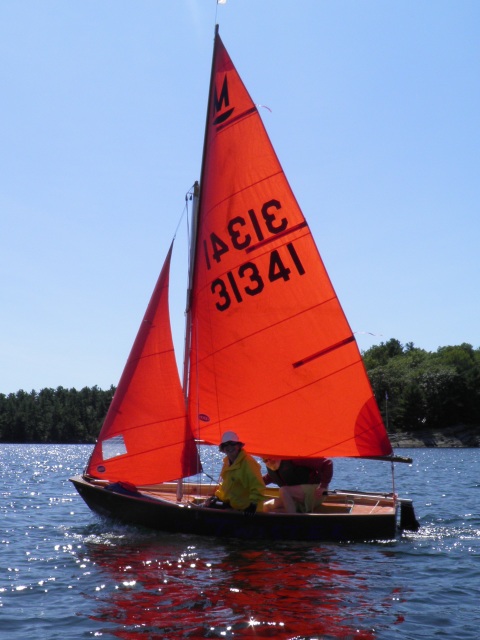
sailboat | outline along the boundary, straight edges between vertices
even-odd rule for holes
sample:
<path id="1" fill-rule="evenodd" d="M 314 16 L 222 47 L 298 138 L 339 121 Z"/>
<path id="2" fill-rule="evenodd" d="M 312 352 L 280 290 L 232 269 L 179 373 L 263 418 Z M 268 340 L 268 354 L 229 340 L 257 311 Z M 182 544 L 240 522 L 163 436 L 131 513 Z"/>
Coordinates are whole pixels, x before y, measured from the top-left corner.
<path id="1" fill-rule="evenodd" d="M 331 490 L 315 513 L 258 512 L 248 519 L 241 511 L 212 509 L 204 504 L 215 488 L 200 479 L 200 451 L 205 445 L 218 446 L 223 432 L 237 432 L 252 456 L 285 458 L 364 457 L 396 460 L 355 339 L 331 283 L 306 220 L 294 196 L 265 129 L 256 104 L 252 100 L 221 39 L 216 26 L 200 183 L 195 183 L 186 319 L 185 364 L 181 382 L 175 357 L 168 306 L 169 276 L 173 242 L 170 248 L 97 441 L 83 474 L 70 479 L 92 511 L 127 522 L 170 532 L 253 539 L 309 540 L 370 540 L 395 538 L 403 528 L 416 528 L 411 501 L 399 498 L 394 490 L 385 493 Z M 266 500 L 278 497 L 278 489 L 266 489 Z"/>

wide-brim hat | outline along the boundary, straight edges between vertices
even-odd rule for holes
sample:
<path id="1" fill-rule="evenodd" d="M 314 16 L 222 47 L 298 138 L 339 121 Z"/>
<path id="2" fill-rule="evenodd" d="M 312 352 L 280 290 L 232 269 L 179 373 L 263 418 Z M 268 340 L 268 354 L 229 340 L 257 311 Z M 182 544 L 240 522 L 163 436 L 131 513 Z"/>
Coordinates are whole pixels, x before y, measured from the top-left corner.
<path id="1" fill-rule="evenodd" d="M 245 443 L 241 442 L 238 436 L 235 432 L 231 431 L 228 431 L 223 433 L 219 447 L 220 447 L 221 451 L 225 445 L 230 443 L 242 445 L 242 447 Z"/>

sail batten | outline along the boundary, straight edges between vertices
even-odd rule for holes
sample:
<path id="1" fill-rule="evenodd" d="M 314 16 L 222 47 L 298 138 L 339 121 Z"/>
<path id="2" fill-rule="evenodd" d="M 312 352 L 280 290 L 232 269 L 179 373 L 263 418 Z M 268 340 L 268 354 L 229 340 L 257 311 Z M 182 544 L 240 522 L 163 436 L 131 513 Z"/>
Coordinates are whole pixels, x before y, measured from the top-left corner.
<path id="1" fill-rule="evenodd" d="M 233 117 L 227 122 L 222 124 L 217 124 L 217 133 L 229 127 L 233 126 L 243 119 L 248 117 L 258 112 L 256 106 L 254 106 L 240 114 Z M 229 117 L 227 112 L 223 117 Z"/>
<path id="2" fill-rule="evenodd" d="M 352 335 L 337 343 L 333 344 L 322 350 L 318 352 L 312 354 L 306 357 L 299 361 L 293 363 L 292 367 L 296 368 L 302 366 L 335 350 L 341 348 L 354 341 L 355 339 Z"/>
<path id="3" fill-rule="evenodd" d="M 247 254 L 251 253 L 272 243 L 276 241 L 281 240 L 286 237 L 290 236 L 298 231 L 308 227 L 307 221 L 303 221 L 294 227 L 287 229 L 284 231 L 277 234 L 273 237 L 262 240 L 256 244 L 251 246 L 246 249 Z"/>

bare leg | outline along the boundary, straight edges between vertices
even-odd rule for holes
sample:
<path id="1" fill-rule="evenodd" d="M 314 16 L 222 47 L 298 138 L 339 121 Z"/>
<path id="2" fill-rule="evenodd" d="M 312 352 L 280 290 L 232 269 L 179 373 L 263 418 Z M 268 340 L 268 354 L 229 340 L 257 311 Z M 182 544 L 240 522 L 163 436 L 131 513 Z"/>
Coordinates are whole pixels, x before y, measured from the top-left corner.
<path id="1" fill-rule="evenodd" d="M 280 487 L 279 492 L 281 498 L 284 506 L 287 513 L 295 513 L 296 511 L 297 502 L 304 503 L 305 495 L 305 491 L 301 485 L 297 485 L 293 486 L 286 486 Z"/>
<path id="2" fill-rule="evenodd" d="M 283 511 L 283 503 L 281 499 L 279 498 L 274 498 L 263 503 L 263 511 L 266 512 L 281 510 Z"/>

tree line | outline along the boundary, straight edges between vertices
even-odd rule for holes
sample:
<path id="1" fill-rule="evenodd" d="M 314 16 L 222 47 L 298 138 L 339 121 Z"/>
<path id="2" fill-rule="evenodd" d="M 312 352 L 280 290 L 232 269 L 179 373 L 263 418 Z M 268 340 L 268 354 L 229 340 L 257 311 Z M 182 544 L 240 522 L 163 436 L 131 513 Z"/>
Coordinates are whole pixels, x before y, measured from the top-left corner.
<path id="1" fill-rule="evenodd" d="M 479 428 L 480 422 L 480 351 L 465 343 L 458 346 L 441 347 L 435 352 L 428 352 L 409 343 L 403 345 L 395 338 L 370 348 L 362 354 L 373 389 L 389 433 L 400 433 L 404 431 L 426 430 L 439 431 L 448 427 L 461 424 Z M 115 390 L 112 385 L 109 390 L 102 390 L 95 386 L 81 389 L 47 388 L 37 391 L 26 392 L 22 390 L 6 395 L 0 393 L 0 443 L 94 443 L 97 437 Z"/>
<path id="2" fill-rule="evenodd" d="M 86 387 L 80 390 L 58 387 L 57 389 L 45 388 L 38 392 L 34 390 L 28 393 L 22 390 L 6 395 L 0 393 L 0 442 L 7 443 L 95 443 L 115 390 L 113 386 L 105 391 L 95 386 L 91 388 Z"/>
<path id="3" fill-rule="evenodd" d="M 389 433 L 422 430 L 441 431 L 448 427 L 463 425 L 478 429 L 480 424 L 480 349 L 474 349 L 471 345 L 466 343 L 456 346 L 439 347 L 436 352 L 429 352 L 415 347 L 413 343 L 401 344 L 397 339 L 391 339 L 385 343 L 372 347 L 363 353 L 364 362 L 367 369 L 374 392 Z"/>

